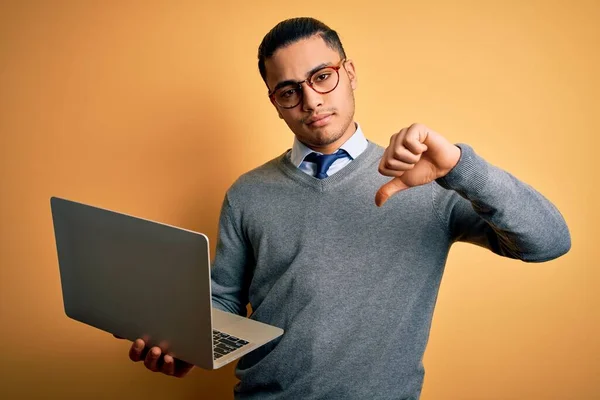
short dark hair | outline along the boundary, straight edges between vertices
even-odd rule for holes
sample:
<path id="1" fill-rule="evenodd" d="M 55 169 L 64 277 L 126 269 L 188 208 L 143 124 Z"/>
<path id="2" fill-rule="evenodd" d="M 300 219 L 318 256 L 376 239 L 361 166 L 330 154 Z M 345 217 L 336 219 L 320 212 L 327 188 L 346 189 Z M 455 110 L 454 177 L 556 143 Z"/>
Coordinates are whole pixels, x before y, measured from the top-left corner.
<path id="1" fill-rule="evenodd" d="M 313 18 L 307 17 L 299 17 L 285 20 L 280 22 L 265 35 L 258 49 L 258 67 L 263 80 L 266 84 L 266 72 L 265 61 L 273 55 L 279 48 L 285 47 L 303 39 L 318 35 L 324 40 L 327 46 L 338 52 L 342 59 L 347 58 L 339 37 L 337 33 L 322 22 Z"/>

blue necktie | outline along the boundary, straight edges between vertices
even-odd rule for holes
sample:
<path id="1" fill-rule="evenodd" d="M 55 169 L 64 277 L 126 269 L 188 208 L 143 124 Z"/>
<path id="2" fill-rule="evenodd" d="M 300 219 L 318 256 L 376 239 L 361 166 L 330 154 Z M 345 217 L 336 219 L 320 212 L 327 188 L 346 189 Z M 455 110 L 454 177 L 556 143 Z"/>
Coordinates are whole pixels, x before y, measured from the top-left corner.
<path id="1" fill-rule="evenodd" d="M 324 154 L 320 155 L 316 153 L 311 153 L 305 157 L 304 161 L 314 162 L 317 166 L 317 172 L 315 176 L 316 178 L 321 179 L 325 178 L 328 176 L 326 172 L 336 159 L 347 157 L 348 153 L 343 149 L 339 149 L 338 151 L 332 154 Z"/>

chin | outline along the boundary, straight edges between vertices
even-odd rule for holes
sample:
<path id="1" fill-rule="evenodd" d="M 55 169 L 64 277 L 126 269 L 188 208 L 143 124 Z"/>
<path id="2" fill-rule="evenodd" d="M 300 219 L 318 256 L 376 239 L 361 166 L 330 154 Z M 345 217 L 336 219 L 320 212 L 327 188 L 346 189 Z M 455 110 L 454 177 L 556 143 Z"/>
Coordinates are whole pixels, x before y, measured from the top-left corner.
<path id="1" fill-rule="evenodd" d="M 294 121 L 293 126 L 288 120 L 288 126 L 301 142 L 311 146 L 320 147 L 329 145 L 340 139 L 345 134 L 345 128 L 338 118 L 340 116 L 334 113 L 334 118 L 330 123 L 322 127 L 311 127 L 302 123 L 297 124 L 300 121 Z"/>
<path id="2" fill-rule="evenodd" d="M 340 139 L 343 135 L 341 128 L 337 127 L 330 127 L 329 126 L 316 129 L 308 132 L 305 136 L 311 140 L 308 141 L 315 145 L 320 146 L 325 146 L 335 142 Z"/>

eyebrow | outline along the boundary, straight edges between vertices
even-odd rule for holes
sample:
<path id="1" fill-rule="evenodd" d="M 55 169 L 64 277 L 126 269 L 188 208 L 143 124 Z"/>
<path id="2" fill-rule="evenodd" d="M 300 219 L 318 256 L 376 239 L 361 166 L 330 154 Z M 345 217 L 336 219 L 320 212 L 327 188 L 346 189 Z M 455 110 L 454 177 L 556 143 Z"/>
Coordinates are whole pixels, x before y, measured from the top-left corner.
<path id="1" fill-rule="evenodd" d="M 309 78 L 315 73 L 321 69 L 332 65 L 331 61 L 328 63 L 323 63 L 311 69 L 306 75 L 307 80 Z M 289 85 L 293 85 L 298 84 L 299 81 L 291 80 L 286 80 L 280 82 L 276 84 L 272 92 L 273 93 L 282 87 Z"/>

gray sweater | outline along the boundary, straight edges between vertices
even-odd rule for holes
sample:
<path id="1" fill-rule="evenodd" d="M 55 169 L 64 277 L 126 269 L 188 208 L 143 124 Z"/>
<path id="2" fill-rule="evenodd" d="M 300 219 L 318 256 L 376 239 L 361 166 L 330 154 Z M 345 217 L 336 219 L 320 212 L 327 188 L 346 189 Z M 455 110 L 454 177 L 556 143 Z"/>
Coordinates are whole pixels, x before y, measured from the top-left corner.
<path id="1" fill-rule="evenodd" d="M 461 159 L 447 176 L 434 182 L 398 193 L 379 209 L 374 203 L 375 192 L 391 178 L 378 174 L 378 164 L 384 149 L 370 141 L 368 148 L 345 168 L 329 177 L 319 180 L 302 172 L 289 161 L 287 152 L 239 178 L 227 192 L 221 213 L 217 246 L 212 272 L 213 305 L 222 310 L 245 315 L 248 301 L 253 311 L 250 318 L 280 327 L 286 331 L 283 336 L 241 358 L 235 372 L 240 381 L 234 389 L 237 399 L 419 399 L 424 377 L 423 359 L 439 287 L 450 246 L 457 240 L 483 246 L 500 255 L 529 262 L 541 262 L 561 256 L 570 249 L 570 235 L 562 216 L 550 202 L 528 185 L 482 159 L 469 145 L 461 144 Z"/>

